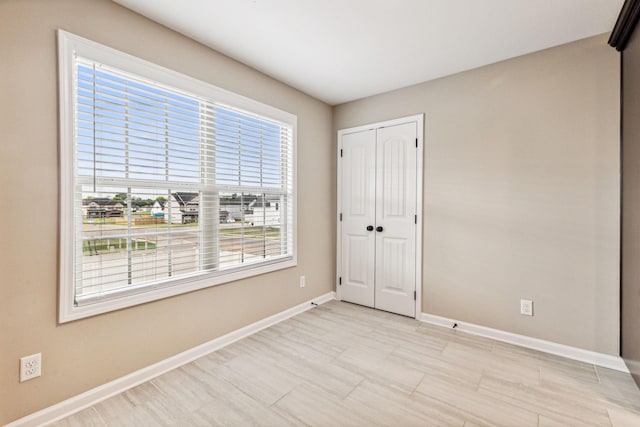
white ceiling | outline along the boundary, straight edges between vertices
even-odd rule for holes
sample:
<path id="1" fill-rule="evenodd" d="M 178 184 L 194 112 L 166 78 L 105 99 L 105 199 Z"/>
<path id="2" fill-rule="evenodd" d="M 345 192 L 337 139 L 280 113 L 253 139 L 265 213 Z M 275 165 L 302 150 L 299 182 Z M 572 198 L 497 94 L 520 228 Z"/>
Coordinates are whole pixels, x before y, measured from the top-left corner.
<path id="1" fill-rule="evenodd" d="M 334 105 L 448 75 L 612 30 L 624 0 L 178 0 L 113 0 L 118 3 L 323 101 Z"/>

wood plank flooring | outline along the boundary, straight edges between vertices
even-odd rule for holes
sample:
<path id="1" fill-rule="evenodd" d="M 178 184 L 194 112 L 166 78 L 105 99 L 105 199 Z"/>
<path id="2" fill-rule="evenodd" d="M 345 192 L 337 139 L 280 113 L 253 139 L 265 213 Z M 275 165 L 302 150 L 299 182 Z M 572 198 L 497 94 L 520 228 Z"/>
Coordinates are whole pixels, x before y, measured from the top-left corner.
<path id="1" fill-rule="evenodd" d="M 276 325 L 53 424 L 57 427 L 88 426 L 454 426 L 609 426 L 617 427 L 640 426 L 640 392 L 627 374 L 419 322 L 415 320 L 338 301 L 332 301 Z"/>

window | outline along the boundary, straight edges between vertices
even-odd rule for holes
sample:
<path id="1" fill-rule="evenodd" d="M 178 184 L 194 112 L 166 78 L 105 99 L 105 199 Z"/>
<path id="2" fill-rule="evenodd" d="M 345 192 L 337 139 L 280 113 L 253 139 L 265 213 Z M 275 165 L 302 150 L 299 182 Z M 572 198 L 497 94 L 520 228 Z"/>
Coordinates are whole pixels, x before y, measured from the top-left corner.
<path id="1" fill-rule="evenodd" d="M 294 160 L 296 117 L 290 114 L 59 30 L 61 125 L 61 275 L 60 322 L 72 320 L 295 265 L 295 223 Z"/>

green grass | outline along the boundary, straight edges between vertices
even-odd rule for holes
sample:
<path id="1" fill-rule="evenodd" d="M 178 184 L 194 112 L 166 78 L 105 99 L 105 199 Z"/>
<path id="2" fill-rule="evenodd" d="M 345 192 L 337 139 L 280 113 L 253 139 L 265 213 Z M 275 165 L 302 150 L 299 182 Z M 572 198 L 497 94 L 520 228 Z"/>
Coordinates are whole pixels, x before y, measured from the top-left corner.
<path id="1" fill-rule="evenodd" d="M 83 255 L 97 255 L 105 253 L 116 253 L 128 250 L 127 249 L 127 239 L 123 238 L 109 238 L 105 239 L 97 239 L 83 242 Z M 156 244 L 151 242 L 147 242 L 144 240 L 140 240 L 132 239 L 131 242 L 133 250 L 155 249 Z"/>
<path id="2" fill-rule="evenodd" d="M 259 226 L 251 226 L 253 227 L 235 228 L 222 228 L 219 230 L 219 234 L 229 236 L 240 237 L 242 234 L 246 237 L 258 238 L 262 238 L 264 236 L 271 239 L 280 239 L 280 228 L 273 228 L 269 227 L 265 229 Z"/>

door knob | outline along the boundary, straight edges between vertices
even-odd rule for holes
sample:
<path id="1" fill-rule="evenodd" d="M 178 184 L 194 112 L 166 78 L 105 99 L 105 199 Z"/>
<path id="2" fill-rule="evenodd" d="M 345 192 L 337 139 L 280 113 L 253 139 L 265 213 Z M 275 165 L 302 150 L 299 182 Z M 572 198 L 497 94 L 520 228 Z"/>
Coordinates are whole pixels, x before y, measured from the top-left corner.
<path id="1" fill-rule="evenodd" d="M 378 226 L 377 228 L 376 226 L 376 230 L 377 232 L 381 232 L 383 231 L 383 227 L 382 226 Z"/>
<path id="2" fill-rule="evenodd" d="M 367 231 L 371 231 L 375 228 L 371 225 L 370 225 L 366 227 Z"/>

